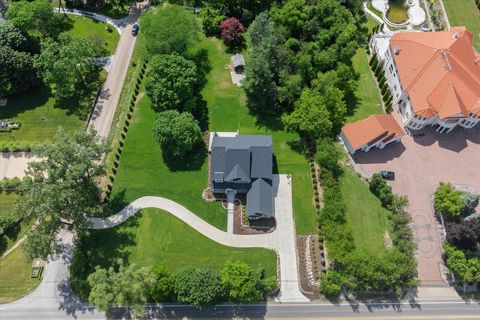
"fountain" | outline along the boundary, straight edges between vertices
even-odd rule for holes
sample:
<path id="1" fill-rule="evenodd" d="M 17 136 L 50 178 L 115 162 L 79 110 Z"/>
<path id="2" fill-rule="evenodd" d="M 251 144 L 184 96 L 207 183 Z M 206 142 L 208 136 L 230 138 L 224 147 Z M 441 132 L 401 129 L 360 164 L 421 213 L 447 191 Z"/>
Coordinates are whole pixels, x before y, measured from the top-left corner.
<path id="1" fill-rule="evenodd" d="M 407 22 L 409 18 L 407 13 L 408 11 L 407 5 L 410 6 L 414 5 L 414 1 L 410 0 L 407 1 L 403 0 L 389 0 L 387 5 L 388 7 L 386 14 L 387 19 L 394 24 L 402 24 Z"/>

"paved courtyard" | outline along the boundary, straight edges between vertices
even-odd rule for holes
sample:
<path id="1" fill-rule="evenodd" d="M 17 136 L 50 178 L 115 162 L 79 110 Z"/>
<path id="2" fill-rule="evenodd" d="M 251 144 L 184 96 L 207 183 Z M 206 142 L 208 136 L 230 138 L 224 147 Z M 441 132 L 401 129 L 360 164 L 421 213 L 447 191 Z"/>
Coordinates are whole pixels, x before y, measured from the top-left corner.
<path id="1" fill-rule="evenodd" d="M 473 186 L 478 192 L 480 188 L 480 173 L 477 168 L 480 160 L 480 129 L 472 129 L 468 131 L 457 129 L 448 134 L 438 134 L 430 127 L 424 131 L 426 135 L 416 137 L 404 136 L 401 142 L 381 150 L 373 150 L 367 153 L 359 153 L 354 156 L 355 162 L 365 171 L 372 173 L 382 170 L 391 170 L 396 172 L 396 180 L 391 182 L 391 186 L 397 194 L 406 194 L 409 199 L 409 210 L 413 219 L 413 229 L 418 249 L 417 255 L 419 278 L 424 286 L 442 286 L 447 284 L 442 280 L 441 241 L 442 237 L 438 222 L 433 213 L 433 192 L 440 181 Z"/>

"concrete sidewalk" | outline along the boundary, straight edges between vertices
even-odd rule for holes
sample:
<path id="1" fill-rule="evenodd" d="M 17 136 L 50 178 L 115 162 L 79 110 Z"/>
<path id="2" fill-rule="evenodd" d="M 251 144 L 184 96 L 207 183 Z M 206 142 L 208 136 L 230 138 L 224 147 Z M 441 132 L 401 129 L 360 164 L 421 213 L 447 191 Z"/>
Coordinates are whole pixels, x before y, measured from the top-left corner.
<path id="1" fill-rule="evenodd" d="M 277 226 L 274 232 L 266 234 L 244 235 L 229 234 L 212 226 L 181 205 L 171 200 L 165 198 L 148 196 L 137 199 L 118 213 L 105 219 L 97 218 L 91 219 L 92 229 L 108 229 L 119 225 L 139 211 L 145 208 L 157 208 L 168 212 L 186 223 L 199 232 L 211 239 L 226 246 L 248 248 L 268 248 L 276 251 L 280 261 L 280 272 L 281 292 L 278 299 L 282 302 L 306 302 L 310 301 L 300 292 L 300 284 L 297 261 L 295 227 L 293 217 L 291 180 L 285 175 L 274 175 L 273 182 L 275 192 L 275 202 Z"/>

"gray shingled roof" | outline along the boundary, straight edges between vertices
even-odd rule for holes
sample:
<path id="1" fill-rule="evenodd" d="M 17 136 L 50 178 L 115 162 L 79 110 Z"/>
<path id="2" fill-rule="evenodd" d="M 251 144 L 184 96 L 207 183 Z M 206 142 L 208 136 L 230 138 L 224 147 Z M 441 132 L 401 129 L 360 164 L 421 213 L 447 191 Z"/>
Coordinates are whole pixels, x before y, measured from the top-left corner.
<path id="1" fill-rule="evenodd" d="M 237 53 L 231 57 L 231 61 L 234 68 L 238 67 L 239 66 L 245 66 L 245 60 L 243 56 L 243 55 Z"/>
<path id="2" fill-rule="evenodd" d="M 252 184 L 251 188 L 247 194 L 247 213 L 249 217 L 256 217 L 260 216 L 265 218 L 266 217 L 274 217 L 273 200 L 273 189 L 271 180 L 260 179 L 256 179 Z"/>
<path id="3" fill-rule="evenodd" d="M 233 137 L 225 137 L 213 136 L 211 148 L 211 168 L 214 192 L 223 192 L 230 187 L 240 192 L 247 192 L 247 212 L 249 216 L 256 217 L 270 217 L 274 216 L 273 201 L 272 176 L 273 159 L 272 150 L 272 140 L 271 136 L 265 135 L 240 135 Z"/>

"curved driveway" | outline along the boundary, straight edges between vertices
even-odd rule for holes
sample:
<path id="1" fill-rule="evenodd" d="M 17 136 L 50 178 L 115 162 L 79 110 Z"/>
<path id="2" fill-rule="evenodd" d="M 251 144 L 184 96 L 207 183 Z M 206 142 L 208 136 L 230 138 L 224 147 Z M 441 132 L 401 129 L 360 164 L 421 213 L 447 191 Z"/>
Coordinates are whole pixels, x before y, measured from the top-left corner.
<path id="1" fill-rule="evenodd" d="M 294 225 L 292 205 L 292 191 L 291 180 L 285 175 L 274 175 L 273 183 L 275 192 L 275 209 L 277 224 L 275 231 L 267 234 L 251 235 L 239 235 L 229 234 L 212 226 L 181 205 L 166 198 L 149 196 L 143 197 L 134 201 L 118 213 L 105 219 L 97 218 L 91 218 L 92 229 L 108 229 L 119 225 L 142 209 L 147 208 L 157 208 L 168 212 L 214 241 L 227 246 L 249 248 L 265 248 L 275 250 L 278 255 L 280 263 L 280 277 L 281 287 L 278 302 L 310 302 L 300 291 L 296 249 L 296 239 Z M 103 318 L 104 314 L 78 299 L 71 291 L 68 281 L 69 275 L 68 270 L 71 260 L 73 245 L 73 237 L 70 232 L 62 231 L 61 236 L 63 252 L 49 263 L 46 269 L 41 283 L 34 291 L 25 297 L 12 303 L 0 305 L 0 319 L 29 319 L 38 318 L 63 319 L 72 317 L 79 318 Z"/>
<path id="2" fill-rule="evenodd" d="M 296 250 L 296 240 L 293 217 L 291 181 L 286 175 L 274 175 L 273 184 L 276 192 L 275 199 L 275 211 L 277 223 L 276 229 L 271 233 L 251 235 L 238 235 L 227 233 L 212 226 L 181 205 L 171 200 L 160 197 L 147 196 L 137 199 L 118 213 L 105 219 L 97 218 L 91 218 L 92 229 L 105 229 L 117 226 L 142 209 L 149 208 L 157 208 L 168 212 L 189 225 L 193 228 L 207 237 L 225 246 L 248 248 L 268 248 L 276 251 L 279 257 L 280 263 L 281 292 L 278 299 L 283 302 L 308 302 L 309 300 L 300 292 Z"/>

